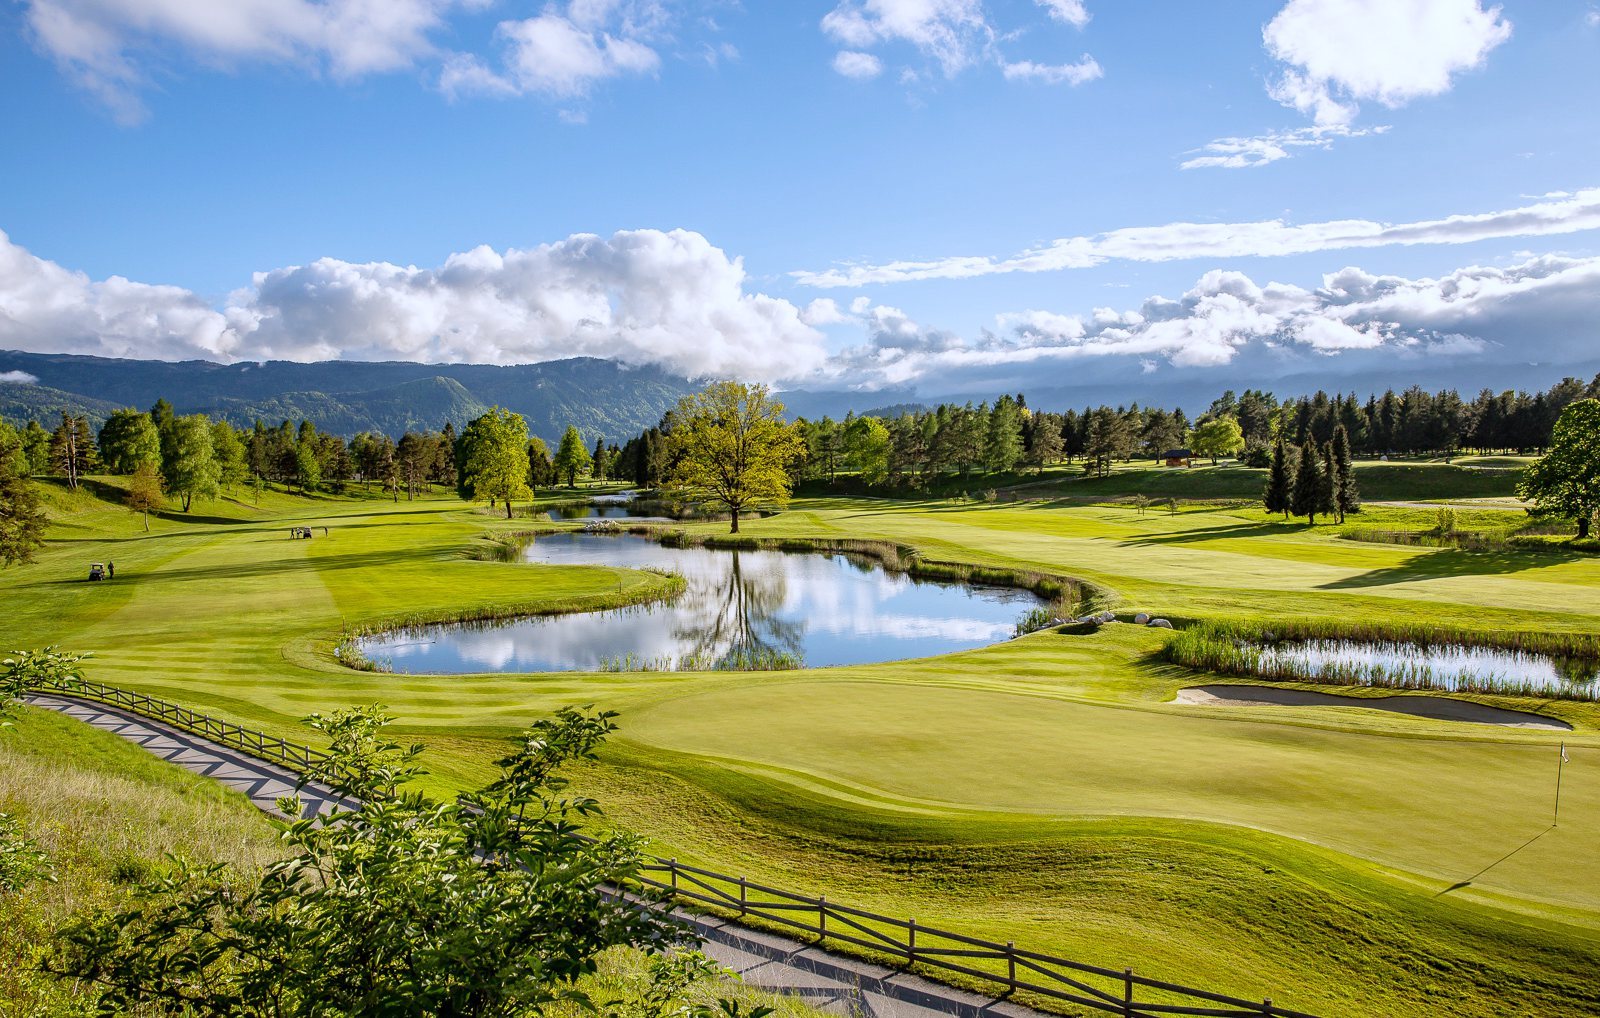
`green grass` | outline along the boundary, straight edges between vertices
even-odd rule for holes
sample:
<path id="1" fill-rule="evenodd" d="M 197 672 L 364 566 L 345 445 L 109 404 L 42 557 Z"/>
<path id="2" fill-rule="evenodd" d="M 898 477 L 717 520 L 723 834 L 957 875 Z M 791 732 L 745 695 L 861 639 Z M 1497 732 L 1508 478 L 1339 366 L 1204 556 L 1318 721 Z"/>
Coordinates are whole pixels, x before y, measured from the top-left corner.
<path id="1" fill-rule="evenodd" d="M 520 525 L 442 496 L 398 504 L 357 493 L 338 499 L 267 494 L 262 505 L 196 504 L 197 522 L 163 517 L 146 536 L 129 513 L 87 495 L 52 495 L 60 520 L 39 563 L 0 574 L 0 647 L 59 643 L 98 654 L 89 674 L 302 740 L 301 715 L 349 703 L 383 702 L 425 743 L 438 789 L 477 781 L 519 726 L 560 704 L 591 703 L 623 711 L 621 736 L 579 783 L 607 803 L 614 822 L 652 836 L 658 853 L 1099 964 L 1338 1016 L 1600 1012 L 1591 973 L 1600 943 L 1600 707 L 1493 696 L 1485 702 L 1546 712 L 1572 723 L 1560 828 L 1546 819 L 1559 736 L 1346 708 L 1205 708 L 1170 702 L 1197 675 L 1160 659 L 1163 633 L 1121 625 L 1080 637 L 1047 632 L 965 655 L 863 667 L 753 674 L 677 673 L 415 676 L 353 672 L 331 656 L 341 630 L 399 619 L 601 606 L 658 592 L 663 577 L 608 568 L 543 566 L 474 559 L 470 550 Z M 1142 608 L 1179 620 L 1417 623 L 1472 631 L 1600 633 L 1600 559 L 1559 550 L 1472 552 L 1341 541 L 1338 527 L 1280 523 L 1251 508 L 1188 505 L 1176 514 L 1073 497 L 1012 503 L 812 498 L 741 529 L 764 542 L 883 541 L 959 567 L 1079 577 L 1116 594 L 1124 616 Z M 1372 506 L 1364 523 L 1412 527 L 1432 510 Z M 118 562 L 114 583 L 81 582 L 90 560 Z M 311 542 L 286 540 L 289 522 L 331 526 Z M 1458 468 L 1418 463 L 1393 467 L 1451 479 Z"/>

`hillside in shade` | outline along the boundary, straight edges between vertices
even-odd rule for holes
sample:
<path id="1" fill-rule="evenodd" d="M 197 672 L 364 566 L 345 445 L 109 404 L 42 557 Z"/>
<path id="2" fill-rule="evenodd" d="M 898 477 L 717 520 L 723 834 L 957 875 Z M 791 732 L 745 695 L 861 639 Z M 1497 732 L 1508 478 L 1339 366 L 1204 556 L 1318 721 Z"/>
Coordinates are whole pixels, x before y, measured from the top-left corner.
<path id="1" fill-rule="evenodd" d="M 398 435 L 409 429 L 440 428 L 448 419 L 459 428 L 494 405 L 523 414 L 532 433 L 554 442 L 569 423 L 577 425 L 590 443 L 598 438 L 621 441 L 654 424 L 696 384 L 652 367 L 631 367 L 599 359 L 581 358 L 527 365 L 429 365 L 399 362 L 273 362 L 224 365 L 201 361 L 169 362 L 0 351 L 0 373 L 19 370 L 39 379 L 36 384 L 0 383 L 0 417 L 19 422 L 33 417 L 45 422 L 65 411 L 85 414 L 97 423 L 118 406 L 149 407 L 160 397 L 169 400 L 180 413 L 204 412 L 245 427 L 254 421 L 310 420 L 320 429 L 346 435 L 370 429 Z"/>

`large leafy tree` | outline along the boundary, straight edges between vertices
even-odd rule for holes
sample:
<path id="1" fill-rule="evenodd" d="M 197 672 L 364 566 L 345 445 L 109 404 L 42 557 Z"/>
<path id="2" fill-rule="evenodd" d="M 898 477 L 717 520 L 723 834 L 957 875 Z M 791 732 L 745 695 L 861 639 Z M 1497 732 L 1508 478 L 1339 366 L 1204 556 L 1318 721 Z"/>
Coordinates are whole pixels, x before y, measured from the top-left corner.
<path id="1" fill-rule="evenodd" d="M 640 907 L 607 889 L 629 882 L 641 865 L 640 844 L 630 835 L 585 836 L 581 825 L 600 811 L 594 800 L 572 794 L 562 770 L 589 760 L 614 727 L 613 714 L 564 709 L 525 732 L 516 751 L 498 761 L 499 777 L 459 799 L 436 801 L 415 790 L 417 746 L 401 746 L 383 731 L 388 719 L 371 707 L 306 719 L 331 739 L 330 760 L 310 773 L 344 795 L 349 805 L 315 818 L 275 821 L 289 854 L 258 878 L 182 863 L 144 883 L 130 908 L 97 913 L 69 928 L 53 969 L 101 988 L 104 1013 L 159 1013 L 210 1016 L 522 1016 L 587 1004 L 574 983 L 594 970 L 599 952 L 620 944 L 656 950 L 679 942 L 681 929 L 660 912 Z M 299 802 L 283 802 L 285 815 L 299 817 Z"/>
<path id="2" fill-rule="evenodd" d="M 219 471 L 219 483 L 225 488 L 244 483 L 248 478 L 250 470 L 245 446 L 236 429 L 225 420 L 216 420 L 211 426 L 213 448 Z"/>
<path id="3" fill-rule="evenodd" d="M 100 458 L 110 472 L 130 476 L 144 463 L 150 463 L 159 469 L 161 462 L 160 436 L 153 421 L 147 413 L 129 408 L 113 411 L 99 433 Z"/>
<path id="4" fill-rule="evenodd" d="M 1195 429 L 1191 440 L 1193 451 L 1200 455 L 1208 456 L 1214 465 L 1219 456 L 1232 455 L 1244 449 L 1245 440 L 1238 421 L 1233 416 L 1218 416 L 1204 422 Z"/>
<path id="5" fill-rule="evenodd" d="M 783 405 L 773 400 L 767 386 L 729 381 L 716 383 L 680 402 L 669 443 L 675 464 L 671 484 L 731 514 L 731 533 L 738 533 L 741 515 L 761 505 L 786 504 L 793 484 L 791 466 L 805 456 L 805 441 L 797 429 L 783 418 Z"/>
<path id="6" fill-rule="evenodd" d="M 512 517 L 513 499 L 531 497 L 532 493 L 528 485 L 529 463 L 527 452 L 529 437 L 525 419 L 519 414 L 496 407 L 470 423 L 463 436 L 467 454 L 463 472 L 463 482 L 475 499 L 488 499 L 492 506 L 496 500 L 504 500 L 508 520 Z"/>
<path id="7" fill-rule="evenodd" d="M 1581 399 L 1568 404 L 1562 412 L 1553 430 L 1549 451 L 1540 459 L 1526 468 L 1518 485 L 1519 495 L 1535 504 L 1541 513 L 1576 519 L 1579 539 L 1590 536 L 1592 522 L 1600 510 L 1600 399 Z"/>
<path id="8" fill-rule="evenodd" d="M 844 429 L 843 442 L 846 456 L 858 471 L 863 482 L 874 485 L 882 483 L 888 478 L 891 442 L 890 430 L 876 417 L 864 416 L 852 419 Z"/>
<path id="9" fill-rule="evenodd" d="M 577 427 L 569 425 L 564 433 L 554 458 L 554 465 L 558 478 L 565 477 L 568 488 L 575 488 L 578 477 L 588 476 L 593 467 L 593 459 L 585 447 L 582 436 Z"/>
<path id="10" fill-rule="evenodd" d="M 47 518 L 41 508 L 39 494 L 29 476 L 30 472 L 22 439 L 10 426 L 0 422 L 0 567 L 31 562 L 36 550 L 43 542 Z"/>
<path id="11" fill-rule="evenodd" d="M 210 421 L 205 415 L 196 414 L 175 418 L 172 427 L 172 450 L 165 471 L 169 492 L 180 499 L 184 513 L 189 513 L 194 496 L 214 498 L 220 493 L 221 468 L 215 457 Z"/>

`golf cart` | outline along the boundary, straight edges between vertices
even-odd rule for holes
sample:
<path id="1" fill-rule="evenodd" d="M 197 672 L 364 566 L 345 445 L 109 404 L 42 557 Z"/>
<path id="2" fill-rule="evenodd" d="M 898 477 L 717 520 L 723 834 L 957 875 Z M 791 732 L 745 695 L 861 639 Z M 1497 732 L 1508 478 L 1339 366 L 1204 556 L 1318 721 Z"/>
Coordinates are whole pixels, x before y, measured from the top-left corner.
<path id="1" fill-rule="evenodd" d="M 103 563 L 92 563 L 89 570 L 88 581 L 103 581 L 106 577 L 106 569 Z"/>

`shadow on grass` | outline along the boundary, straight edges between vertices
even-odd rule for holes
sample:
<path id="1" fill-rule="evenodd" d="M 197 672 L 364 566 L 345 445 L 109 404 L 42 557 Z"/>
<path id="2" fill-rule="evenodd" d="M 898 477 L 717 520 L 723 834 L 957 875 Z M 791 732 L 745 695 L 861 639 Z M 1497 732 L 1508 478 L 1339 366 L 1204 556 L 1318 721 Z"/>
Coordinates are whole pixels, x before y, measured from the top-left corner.
<path id="1" fill-rule="evenodd" d="M 1399 564 L 1319 585 L 1318 589 L 1332 590 L 1374 587 L 1421 580 L 1505 574 L 1539 568 L 1550 564 L 1549 558 L 1518 552 L 1477 552 L 1441 550 L 1433 553 L 1420 555 Z"/>
<path id="2" fill-rule="evenodd" d="M 1480 871 L 1463 880 L 1459 881 L 1433 896 L 1436 898 L 1469 887 L 1477 880 L 1494 868 L 1510 859 L 1535 843 L 1557 827 L 1552 824 L 1507 854 L 1483 867 Z"/>

